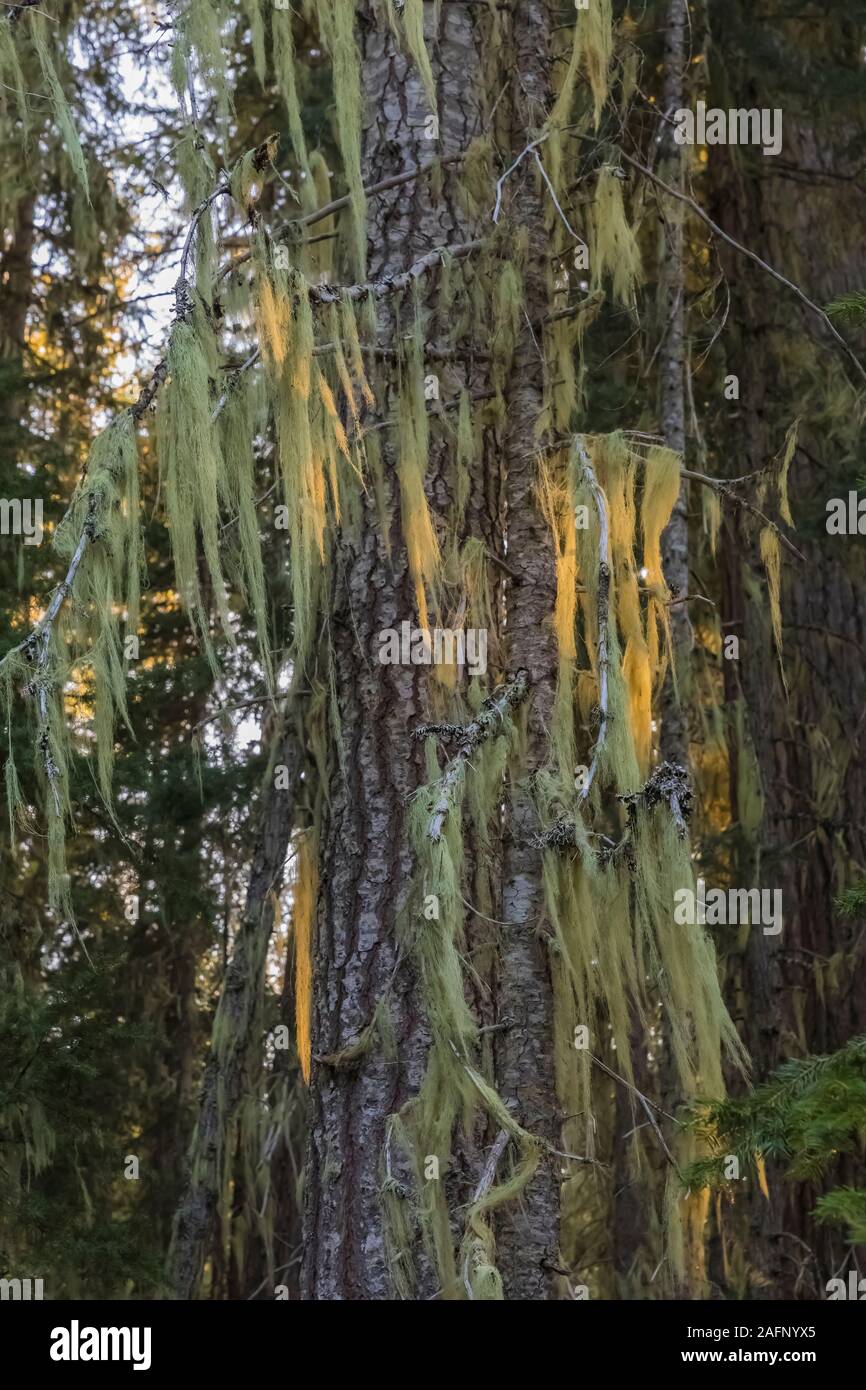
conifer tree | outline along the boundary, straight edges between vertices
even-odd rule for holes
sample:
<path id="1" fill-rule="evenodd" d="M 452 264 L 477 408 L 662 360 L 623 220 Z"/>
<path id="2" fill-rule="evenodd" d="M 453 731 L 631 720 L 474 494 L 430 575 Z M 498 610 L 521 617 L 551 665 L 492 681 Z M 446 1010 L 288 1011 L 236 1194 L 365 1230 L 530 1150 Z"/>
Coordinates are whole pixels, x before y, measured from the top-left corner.
<path id="1" fill-rule="evenodd" d="M 854 1150 L 858 1123 L 846 1107 L 826 1130 L 827 1087 L 857 1073 L 863 1002 L 852 981 L 858 945 L 834 901 L 862 867 L 860 832 L 847 811 L 861 784 L 859 672 L 849 681 L 844 649 L 860 644 L 852 561 L 826 551 L 810 464 L 826 436 L 840 487 L 854 469 L 865 367 L 848 337 L 860 269 L 827 270 L 796 179 L 850 182 L 856 117 L 843 100 L 858 21 L 828 15 L 816 55 L 795 18 L 762 16 L 756 63 L 749 6 L 716 14 L 679 0 L 632 9 L 601 0 L 562 13 L 547 2 L 176 0 L 150 42 L 135 16 L 119 30 L 155 68 L 162 123 L 145 141 L 161 158 L 111 153 L 86 98 L 130 115 L 117 86 L 122 55 L 82 4 L 14 5 L 0 19 L 0 142 L 47 151 L 36 175 L 20 152 L 3 186 L 4 393 L 22 423 L 3 473 L 23 490 L 36 469 L 66 504 L 44 561 L 19 571 L 0 654 L 10 891 L 26 905 L 3 923 L 3 1056 L 24 1055 L 0 1104 L 0 1159 L 16 1181 L 3 1260 L 19 1260 L 64 1142 L 75 1151 L 62 1191 L 103 1184 L 79 1272 L 65 1260 L 66 1287 L 218 1298 L 468 1300 L 707 1296 L 713 1284 L 753 1298 L 792 1291 L 774 1234 L 811 1234 L 812 1199 L 776 1182 L 772 1162 L 801 1152 L 817 1178 L 832 1144 Z M 123 246 L 147 233 L 112 181 L 155 192 L 174 260 L 163 344 L 133 392 L 118 391 L 113 309 L 85 287 L 117 277 Z M 698 99 L 774 106 L 755 69 L 777 58 L 787 154 L 774 168 L 758 149 L 680 144 L 676 112 Z M 782 883 L 788 934 L 674 919 L 678 895 L 701 899 L 703 875 L 746 891 Z M 46 209 L 71 224 L 72 284 L 36 310 Z M 839 146 L 815 169 L 817 129 L 792 95 L 805 70 L 833 91 Z M 709 1199 L 724 1144 L 761 1163 L 731 1218 Z M 126 1058 L 98 1124 L 86 1115 L 103 1036 Z M 842 1216 L 857 1240 L 860 1197 L 844 1186 L 819 1200 L 827 1259 Z M 141 1138 L 149 1185 L 125 1188 L 111 1155 L 125 1133 Z M 34 379 L 33 363 L 76 381 L 75 411 Z M 765 230 L 779 206 L 808 254 L 805 265 Z M 67 1083 L 76 1103 L 62 1135 L 49 1096 Z M 64 341 L 62 316 L 83 307 L 94 329 Z M 117 923 L 118 900 L 135 885 L 145 912 Z M 244 750 L 237 716 L 254 711 L 258 747 Z M 155 1215 L 145 1254 L 130 1273 L 131 1245 Z M 33 903 L 48 910 L 49 933 L 32 927 Z"/>

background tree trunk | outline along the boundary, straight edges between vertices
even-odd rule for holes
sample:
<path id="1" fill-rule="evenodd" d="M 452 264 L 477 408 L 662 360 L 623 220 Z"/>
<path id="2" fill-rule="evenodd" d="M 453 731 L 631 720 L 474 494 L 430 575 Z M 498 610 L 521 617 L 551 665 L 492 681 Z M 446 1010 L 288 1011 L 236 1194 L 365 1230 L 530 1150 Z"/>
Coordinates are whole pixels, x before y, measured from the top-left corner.
<path id="1" fill-rule="evenodd" d="M 285 724 L 274 745 L 274 755 L 263 794 L 260 835 L 254 853 L 243 916 L 223 984 L 202 1084 L 199 1114 L 190 1149 L 185 1189 L 178 1209 L 170 1257 L 170 1280 L 176 1296 L 184 1301 L 196 1297 L 206 1260 L 217 1244 L 220 1205 L 224 1197 L 226 1167 L 231 1163 L 237 1136 L 237 1121 L 246 1086 L 254 1084 L 263 1060 L 262 998 L 266 960 L 295 817 L 295 806 L 303 758 L 293 709 L 285 718 Z M 276 786 L 272 767 L 281 765 L 288 770 L 287 785 Z"/>
<path id="2" fill-rule="evenodd" d="M 767 588 L 740 513 L 727 519 L 722 550 L 726 576 L 723 631 L 740 635 L 740 661 L 725 663 L 728 701 L 742 696 L 761 781 L 764 820 L 756 836 L 740 834 L 739 883 L 782 889 L 783 927 L 778 936 L 750 928 L 740 971 L 732 974 L 731 998 L 748 1001 L 739 1012 L 756 1077 L 764 1078 L 785 1059 L 834 1050 L 866 1027 L 863 991 L 854 987 L 862 962 L 858 925 L 841 918 L 833 902 L 865 862 L 866 836 L 858 811 L 866 802 L 866 749 L 862 736 L 866 693 L 862 542 L 825 534 L 825 504 L 830 497 L 848 495 L 839 445 L 806 422 L 791 469 L 789 494 L 805 564 L 784 556 L 781 600 L 789 699 L 783 689 L 765 609 L 749 599 L 749 587 Z M 847 254 L 827 254 L 828 228 L 862 219 L 864 196 L 854 181 L 819 178 L 823 166 L 837 176 L 846 165 L 813 125 L 784 111 L 784 159 L 761 179 L 745 181 L 733 161 L 723 163 L 714 216 L 727 231 L 801 286 L 819 305 L 866 279 L 863 247 L 849 243 Z M 721 253 L 731 289 L 732 349 L 728 369 L 739 376 L 741 399 L 730 405 L 730 471 L 735 475 L 763 468 L 778 454 L 808 382 L 797 385 L 797 363 L 787 358 L 786 347 L 820 336 L 819 360 L 822 379 L 838 369 L 836 346 L 816 326 L 816 321 L 760 270 L 731 251 Z M 751 1191 L 745 1246 L 749 1298 L 825 1298 L 825 1283 L 845 1257 L 845 1244 L 837 1229 L 816 1227 L 810 1219 L 821 1185 L 784 1181 L 782 1165 L 768 1164 L 769 1198 Z M 763 83 L 740 104 L 779 106 L 782 99 Z M 732 803 L 738 816 L 739 764 L 732 762 Z M 813 170 L 809 198 L 803 198 L 798 169 Z M 838 62 L 856 49 L 839 47 Z"/>

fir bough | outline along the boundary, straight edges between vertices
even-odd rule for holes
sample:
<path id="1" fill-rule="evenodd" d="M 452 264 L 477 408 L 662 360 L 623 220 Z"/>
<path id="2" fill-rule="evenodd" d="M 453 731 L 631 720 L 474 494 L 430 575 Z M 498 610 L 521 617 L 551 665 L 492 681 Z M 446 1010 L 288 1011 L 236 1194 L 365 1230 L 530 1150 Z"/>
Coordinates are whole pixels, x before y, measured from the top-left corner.
<path id="1" fill-rule="evenodd" d="M 734 1154 L 745 1171 L 757 1172 L 762 1159 L 784 1163 L 788 1178 L 819 1182 L 825 1179 L 843 1155 L 855 1155 L 862 1161 L 866 1139 L 866 1037 L 857 1037 L 832 1054 L 787 1060 L 769 1080 L 740 1098 L 703 1102 L 692 1107 L 689 1124 L 708 1147 L 709 1156 L 692 1165 L 683 1176 L 690 1186 L 719 1185 L 725 1181 L 726 1161 Z M 821 1222 L 847 1225 L 849 1241 L 862 1241 L 866 1225 L 866 1190 L 847 1187 L 833 1190 L 819 1199 L 815 1214 Z"/>

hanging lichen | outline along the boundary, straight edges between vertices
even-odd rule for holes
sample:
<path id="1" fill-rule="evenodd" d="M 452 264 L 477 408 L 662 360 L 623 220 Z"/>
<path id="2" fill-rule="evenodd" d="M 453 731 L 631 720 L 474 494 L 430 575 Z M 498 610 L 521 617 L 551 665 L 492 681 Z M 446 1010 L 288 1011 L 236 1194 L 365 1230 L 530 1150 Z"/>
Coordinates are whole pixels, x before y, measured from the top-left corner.
<path id="1" fill-rule="evenodd" d="M 590 252 L 591 285 L 595 291 L 601 288 L 607 276 L 611 276 L 614 299 L 625 307 L 632 307 L 636 287 L 642 276 L 641 257 L 634 231 L 625 211 L 623 196 L 624 181 L 619 170 L 606 165 L 599 172 L 592 210 Z"/>
<path id="2" fill-rule="evenodd" d="M 30 31 L 44 80 L 53 105 L 54 114 L 63 138 L 64 145 L 72 168 L 88 200 L 90 196 L 87 166 L 78 135 L 61 82 L 58 76 L 52 52 L 45 15 L 34 9 L 27 14 L 30 25 Z"/>
<path id="3" fill-rule="evenodd" d="M 352 227 L 351 260 L 354 273 L 362 278 L 366 264 L 366 200 L 361 173 L 362 96 L 359 77 L 360 67 L 354 31 L 354 9 L 340 0 L 316 0 L 316 7 L 323 38 L 331 57 L 338 137 L 343 164 L 343 173 L 351 196 L 350 211 Z"/>
<path id="4" fill-rule="evenodd" d="M 566 74 L 561 86 L 558 99 L 551 116 L 551 124 L 558 125 L 567 117 L 577 78 L 581 71 L 585 72 L 592 92 L 594 121 L 598 125 L 602 108 L 607 100 L 613 47 L 613 30 L 611 0 L 598 0 L 578 10 L 573 30 L 571 55 Z"/>
<path id="5" fill-rule="evenodd" d="M 128 411 L 96 438 L 89 455 L 85 477 L 55 537 L 55 548 L 69 562 L 84 535 L 88 540 L 87 550 L 77 572 L 74 591 L 82 630 L 77 641 L 92 669 L 92 686 L 95 705 L 94 727 L 99 787 L 106 804 L 111 806 L 115 727 L 119 716 L 128 724 L 126 688 L 130 652 L 125 651 L 118 615 L 126 609 L 125 634 L 136 642 L 139 624 L 140 582 L 143 559 L 140 533 L 138 459 L 134 419 Z"/>
<path id="6" fill-rule="evenodd" d="M 661 1002 L 680 1087 L 690 1096 L 722 1083 L 721 1064 L 725 1054 L 742 1066 L 743 1052 L 720 993 L 713 947 L 702 926 L 674 922 L 676 893 L 695 888 L 687 831 L 690 796 L 682 773 L 662 767 L 649 777 L 651 690 L 662 654 L 646 640 L 658 621 L 653 610 L 662 581 L 659 537 L 678 493 L 679 459 L 665 450 L 653 450 L 638 460 L 619 436 L 576 440 L 569 467 L 552 460 L 542 473 L 544 510 L 554 534 L 557 559 L 556 631 L 561 663 L 550 749 L 557 776 L 538 780 L 540 818 L 547 824 L 544 876 L 546 905 L 554 933 L 551 959 L 555 1001 L 554 1055 L 561 1104 L 566 1113 L 584 1117 L 566 1128 L 566 1142 L 594 1152 L 593 1095 L 589 1057 L 575 1046 L 576 1029 L 585 1028 L 594 1039 L 608 1032 L 625 1082 L 631 1079 L 631 1033 L 635 1024 L 648 1030 L 654 994 Z M 575 657 L 583 648 L 589 655 L 597 721 L 595 746 L 574 753 L 576 734 L 569 695 Z M 605 803 L 628 808 L 614 833 L 609 811 L 605 836 L 595 829 Z M 570 789 L 566 780 L 567 768 L 582 760 L 585 766 Z M 636 571 L 642 557 L 648 593 L 642 603 Z M 637 534 L 637 462 L 644 479 Z M 574 525 L 573 546 L 565 529 Z"/>
<path id="7" fill-rule="evenodd" d="M 234 634 L 228 606 L 220 552 L 220 502 L 229 498 L 219 436 L 214 417 L 218 355 L 216 342 L 203 305 L 191 303 L 173 328 L 167 359 L 169 378 L 161 398 L 158 435 L 160 464 L 163 476 L 172 550 L 181 598 L 194 623 L 202 648 L 213 666 L 215 657 L 209 619 L 210 601 L 215 605 L 228 641 L 234 645 Z M 200 546 L 204 555 L 210 584 L 209 596 L 203 592 L 198 558 Z"/>

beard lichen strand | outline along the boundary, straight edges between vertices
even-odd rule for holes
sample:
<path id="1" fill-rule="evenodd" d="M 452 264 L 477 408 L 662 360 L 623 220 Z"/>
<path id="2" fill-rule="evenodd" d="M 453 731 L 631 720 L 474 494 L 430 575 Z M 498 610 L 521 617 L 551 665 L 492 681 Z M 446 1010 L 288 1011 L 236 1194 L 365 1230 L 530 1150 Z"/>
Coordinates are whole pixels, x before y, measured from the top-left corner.
<path id="1" fill-rule="evenodd" d="M 558 581 L 574 586 L 575 575 L 562 529 L 566 519 L 577 523 L 577 506 L 586 505 L 588 524 L 577 531 L 577 580 L 584 590 L 580 607 L 582 638 L 599 677 L 600 517 L 607 515 L 609 538 L 609 719 L 618 747 L 597 762 L 598 793 L 592 798 L 575 797 L 566 855 L 552 845 L 545 852 L 545 894 L 554 934 L 552 953 L 556 1013 L 555 1056 L 560 1100 L 567 1115 L 592 1114 L 590 1058 L 575 1049 L 575 1027 L 586 1024 L 592 1037 L 609 1028 L 621 1072 L 630 1084 L 632 1029 L 649 1026 L 652 992 L 657 990 L 668 1022 L 679 1083 L 685 1096 L 724 1090 L 721 1062 L 723 1055 L 741 1069 L 746 1065 L 745 1053 L 722 1000 L 712 942 L 700 926 L 671 929 L 675 889 L 694 881 L 688 842 L 666 805 L 634 802 L 629 821 L 627 853 L 604 853 L 591 825 L 601 809 L 601 793 L 624 795 L 638 774 L 637 735 L 631 719 L 635 703 L 627 657 L 621 657 L 618 629 L 624 626 L 633 644 L 642 641 L 635 574 L 636 521 L 635 470 L 622 436 L 577 440 L 570 469 L 559 468 L 570 490 L 564 499 L 553 463 L 542 474 L 544 510 L 555 536 Z M 677 494 L 679 459 L 659 450 L 645 462 L 657 475 L 645 484 L 641 522 L 646 567 L 658 576 L 658 539 Z M 668 1252 L 674 1272 L 698 1260 L 700 1212 L 671 1187 L 667 1198 Z M 563 748 L 569 748 L 573 716 L 567 700 L 559 697 L 554 710 L 565 727 L 550 730 L 554 778 L 538 778 L 542 815 L 563 802 Z M 574 649 L 574 597 L 557 597 L 560 680 L 569 682 Z M 592 1153 L 592 1124 L 580 1140 L 576 1120 L 566 1127 L 566 1143 Z M 622 583 L 628 586 L 628 601 L 623 604 L 616 591 Z M 640 711 L 646 711 L 646 679 L 642 677 Z M 603 503 L 594 492 L 592 467 L 596 488 L 605 488 Z M 651 607 L 646 622 L 657 621 Z M 583 802 L 589 817 L 578 814 Z"/>
<path id="2" fill-rule="evenodd" d="M 773 639 L 779 663 L 780 676 L 786 695 L 788 690 L 783 658 L 781 603 L 781 550 L 778 532 L 774 525 L 766 525 L 761 529 L 759 544 L 761 559 L 765 568 L 770 605 L 770 614 Z"/>
<path id="3" fill-rule="evenodd" d="M 297 659 L 303 667 L 311 651 L 316 622 L 318 572 L 325 560 L 327 515 L 323 443 L 319 427 L 321 420 L 321 401 L 313 389 L 317 367 L 313 358 L 314 334 L 312 312 L 305 278 L 295 273 L 279 271 L 270 266 L 264 284 L 280 306 L 279 321 L 287 324 L 286 330 L 277 329 L 278 348 L 268 369 L 276 426 L 278 467 L 282 500 L 287 515 L 294 611 L 294 647 Z M 268 288 L 272 278 L 277 288 Z"/>
<path id="4" fill-rule="evenodd" d="M 682 460 L 679 454 L 662 446 L 653 446 L 646 452 L 641 517 L 644 551 L 645 582 L 648 592 L 647 640 L 653 689 L 654 693 L 662 686 L 666 671 L 670 666 L 676 696 L 676 670 L 672 660 L 671 630 L 668 605 L 671 598 L 664 576 L 661 551 L 661 538 L 680 493 Z"/>
<path id="5" fill-rule="evenodd" d="M 435 83 L 424 34 L 425 0 L 405 0 L 402 9 L 402 22 L 408 48 L 420 75 L 431 113 L 436 115 L 437 105 Z M 434 11 L 435 22 L 438 22 L 441 0 L 435 0 Z"/>
<path id="6" fill-rule="evenodd" d="M 310 174 L 306 138 L 303 125 L 297 79 L 293 28 L 294 16 L 292 9 L 271 7 L 272 58 L 277 87 L 285 106 L 289 133 L 294 155 L 307 182 Z"/>
<path id="7" fill-rule="evenodd" d="M 568 119 L 580 73 L 584 72 L 592 93 L 594 122 L 598 126 L 602 110 L 609 96 L 611 63 L 614 52 L 614 33 L 611 0 L 594 0 L 587 8 L 578 10 L 574 23 L 571 54 L 549 121 L 551 127 L 561 126 Z"/>
<path id="8" fill-rule="evenodd" d="M 129 725 L 120 614 L 126 609 L 125 634 L 135 637 L 138 629 L 142 552 L 139 515 L 138 460 L 133 412 L 126 411 L 97 437 L 90 449 L 85 476 L 56 532 L 54 547 L 68 563 L 67 574 L 32 633 L 0 661 L 0 707 L 6 722 L 9 749 L 4 771 L 11 843 L 16 844 L 15 826 L 29 824 L 12 748 L 11 727 L 13 691 L 21 686 L 29 696 L 36 733 L 36 765 L 43 784 L 44 812 L 48 828 L 48 898 L 50 907 L 74 924 L 65 849 L 66 828 L 71 814 L 68 772 L 72 752 L 70 723 L 62 692 L 73 668 L 81 664 L 90 666 L 97 785 L 111 816 L 115 726 L 119 717 Z M 70 616 L 64 601 L 72 590 L 77 601 L 74 616 Z"/>
<path id="9" fill-rule="evenodd" d="M 616 301 L 626 309 L 634 308 L 635 290 L 642 277 L 642 264 L 640 251 L 635 232 L 626 213 L 623 192 L 625 182 L 618 169 L 605 165 L 599 170 L 592 209 L 590 229 L 590 283 L 592 291 L 599 291 L 603 286 L 606 278 L 610 277 L 613 294 Z"/>
<path id="10" fill-rule="evenodd" d="M 298 869 L 294 887 L 292 920 L 295 952 L 295 978 L 294 982 L 296 1037 L 298 1056 L 303 1079 L 306 1084 L 310 1083 L 312 1050 L 311 1033 L 312 999 L 312 941 L 318 885 L 318 826 L 304 835 L 298 850 Z"/>
<path id="11" fill-rule="evenodd" d="M 254 439 L 264 430 L 264 413 L 261 386 L 249 372 L 230 388 L 225 407 L 220 416 L 222 436 L 221 451 L 226 471 L 225 493 L 231 514 L 237 520 L 237 553 L 229 552 L 227 563 L 242 598 L 250 608 L 255 620 L 256 639 L 268 692 L 273 693 L 275 686 L 273 654 L 271 647 L 267 587 L 256 505 Z"/>
<path id="12" fill-rule="evenodd" d="M 0 114 L 4 121 L 9 117 L 11 104 L 8 93 L 13 93 L 15 100 L 15 114 L 21 123 L 22 133 L 25 137 L 29 134 L 30 122 L 30 113 L 23 71 L 13 33 L 12 22 L 5 16 L 0 16 L 0 88 Z M 9 225 L 13 225 L 14 220 L 10 219 Z"/>
<path id="13" fill-rule="evenodd" d="M 353 271 L 360 278 L 365 274 L 367 246 L 366 219 L 366 197 L 361 171 L 362 99 L 360 78 L 361 64 L 354 33 L 355 7 L 342 0 L 314 0 L 320 31 L 332 62 L 332 78 L 338 141 L 343 164 L 343 176 L 349 189 L 351 232 L 348 248 Z"/>
<path id="14" fill-rule="evenodd" d="M 165 498 L 174 561 L 180 597 L 191 619 L 203 651 L 214 673 L 218 668 L 210 629 L 209 606 L 203 593 L 199 567 L 199 544 L 204 555 L 211 593 L 227 641 L 233 646 L 235 642 L 220 554 L 220 501 L 225 492 L 225 468 L 219 434 L 212 414 L 219 360 L 213 329 L 200 302 L 189 302 L 189 309 L 173 326 L 167 357 L 168 379 L 160 401 L 157 428 L 160 468 L 165 480 Z"/>
<path id="15" fill-rule="evenodd" d="M 133 417 L 126 411 L 94 441 L 88 457 L 85 478 L 57 532 L 54 548 L 69 561 L 86 526 L 90 526 L 90 544 L 76 575 L 75 598 L 76 650 L 86 654 L 92 669 L 97 772 L 100 791 L 107 807 L 111 809 L 115 725 L 119 716 L 131 731 L 127 710 L 126 682 L 129 666 L 122 646 L 119 613 L 125 608 L 126 637 L 136 638 L 139 623 L 141 574 L 143 563 L 139 508 L 138 452 Z"/>
<path id="16" fill-rule="evenodd" d="M 250 31 L 250 39 L 256 76 L 263 89 L 265 88 L 267 73 L 266 31 L 263 10 L 263 0 L 241 0 L 243 10 L 246 16 Z M 272 21 L 279 14 L 290 17 L 290 11 L 278 11 L 274 8 L 272 15 Z"/>
<path id="17" fill-rule="evenodd" d="M 43 78 L 48 89 L 56 121 L 61 132 L 64 145 L 73 172 L 81 186 L 88 203 L 90 202 L 90 191 L 86 161 L 75 124 L 57 70 L 45 14 L 34 10 L 28 17 L 30 33 Z"/>

